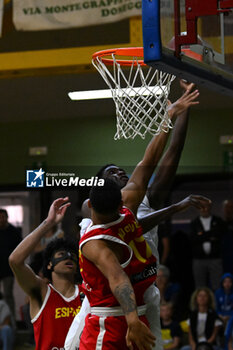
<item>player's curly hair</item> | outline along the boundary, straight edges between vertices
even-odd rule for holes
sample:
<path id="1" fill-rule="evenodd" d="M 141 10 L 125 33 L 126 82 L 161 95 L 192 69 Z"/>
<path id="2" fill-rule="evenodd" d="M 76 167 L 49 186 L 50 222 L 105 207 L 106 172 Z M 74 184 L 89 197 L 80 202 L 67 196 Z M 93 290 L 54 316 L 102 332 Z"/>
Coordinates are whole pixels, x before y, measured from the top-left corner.
<path id="1" fill-rule="evenodd" d="M 53 256 L 57 251 L 63 250 L 63 249 L 74 253 L 77 257 L 77 261 L 78 259 L 78 243 L 76 240 L 63 238 L 56 238 L 49 243 L 45 249 L 43 253 L 43 276 L 51 281 L 52 279 L 52 271 L 47 268 L 47 267 Z"/>

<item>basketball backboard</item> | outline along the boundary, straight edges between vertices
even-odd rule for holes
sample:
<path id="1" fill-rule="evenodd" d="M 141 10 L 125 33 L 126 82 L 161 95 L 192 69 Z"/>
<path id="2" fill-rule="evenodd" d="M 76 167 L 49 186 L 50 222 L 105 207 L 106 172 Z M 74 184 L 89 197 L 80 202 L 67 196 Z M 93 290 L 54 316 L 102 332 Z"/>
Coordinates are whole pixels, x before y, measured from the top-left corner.
<path id="1" fill-rule="evenodd" d="M 233 0 L 210 0 L 206 1 L 200 0 L 142 0 L 142 7 L 143 34 L 144 50 L 144 60 L 147 64 L 168 72 L 185 79 L 218 91 L 233 97 Z"/>

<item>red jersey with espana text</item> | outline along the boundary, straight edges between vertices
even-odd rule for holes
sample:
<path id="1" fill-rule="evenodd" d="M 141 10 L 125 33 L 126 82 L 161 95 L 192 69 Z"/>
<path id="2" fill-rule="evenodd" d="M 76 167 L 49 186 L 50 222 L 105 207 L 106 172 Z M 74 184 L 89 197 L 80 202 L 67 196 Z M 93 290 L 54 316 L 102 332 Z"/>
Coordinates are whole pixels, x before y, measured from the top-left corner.
<path id="1" fill-rule="evenodd" d="M 82 248 L 84 244 L 90 240 L 95 240 L 100 239 L 118 243 L 122 246 L 123 254 L 123 263 L 121 265 L 125 272 L 129 277 L 133 286 L 136 298 L 137 306 L 144 305 L 143 298 L 144 291 L 156 280 L 156 259 L 152 254 L 151 250 L 144 238 L 142 228 L 135 217 L 130 210 L 126 208 L 122 208 L 119 219 L 109 224 L 89 226 L 80 241 L 79 247 L 80 247 L 79 259 L 80 269 L 83 280 L 83 290 L 89 300 L 91 307 L 108 307 L 119 306 L 118 302 L 115 298 L 111 291 L 108 281 L 96 266 L 82 254 Z"/>
<path id="2" fill-rule="evenodd" d="M 47 291 L 43 304 L 39 312 L 34 319 L 30 320 L 33 324 L 35 341 L 36 345 L 36 350 L 63 350 L 66 336 L 70 326 L 73 320 L 76 315 L 80 310 L 81 304 L 78 286 L 75 287 L 75 291 L 74 295 L 69 298 L 65 297 L 60 293 L 50 284 Z"/>

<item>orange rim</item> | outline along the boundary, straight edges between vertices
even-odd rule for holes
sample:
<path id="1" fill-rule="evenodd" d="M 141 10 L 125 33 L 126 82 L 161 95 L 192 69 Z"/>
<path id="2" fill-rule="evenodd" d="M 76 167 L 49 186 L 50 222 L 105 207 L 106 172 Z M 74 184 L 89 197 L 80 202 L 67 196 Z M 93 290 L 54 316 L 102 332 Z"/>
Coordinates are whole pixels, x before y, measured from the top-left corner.
<path id="1" fill-rule="evenodd" d="M 120 48 L 110 49 L 99 51 L 93 54 L 92 57 L 93 61 L 96 61 L 97 58 L 101 58 L 103 63 L 107 65 L 113 65 L 113 59 L 111 58 L 105 58 L 106 56 L 110 56 L 113 54 L 116 56 L 125 56 L 143 58 L 144 54 L 143 47 L 132 47 L 128 48 Z M 138 63 L 142 66 L 146 66 L 142 58 L 134 62 L 132 58 L 132 60 L 116 59 L 116 62 L 120 64 L 122 66 L 132 66 L 132 62 L 135 67 Z"/>

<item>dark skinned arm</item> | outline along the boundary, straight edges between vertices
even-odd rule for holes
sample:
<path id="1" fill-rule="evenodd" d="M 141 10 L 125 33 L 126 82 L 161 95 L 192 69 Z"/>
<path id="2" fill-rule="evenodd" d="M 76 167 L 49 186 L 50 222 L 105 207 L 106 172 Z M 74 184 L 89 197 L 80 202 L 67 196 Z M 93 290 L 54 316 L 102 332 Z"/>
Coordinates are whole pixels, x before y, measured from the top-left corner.
<path id="1" fill-rule="evenodd" d="M 208 198 L 201 196 L 194 195 L 190 195 L 183 200 L 166 208 L 162 209 L 159 210 L 149 214 L 138 220 L 141 225 L 142 225 L 144 233 L 145 232 L 150 231 L 153 227 L 157 225 L 174 214 L 184 210 L 192 206 L 197 207 L 195 208 L 199 209 L 205 206 L 207 201 L 209 204 L 210 200 Z"/>
<path id="2" fill-rule="evenodd" d="M 154 170 L 158 163 L 160 159 L 166 143 L 167 139 L 167 135 L 162 131 L 159 135 L 154 137 L 147 147 L 143 158 L 141 162 L 139 162 L 135 169 L 126 186 L 122 190 L 122 197 L 124 205 L 128 207 L 135 214 L 146 192 L 148 184 Z M 194 84 L 191 84 L 187 89 L 183 96 L 174 103 L 169 105 L 168 111 L 170 118 L 178 116 L 176 123 L 179 122 L 179 118 L 182 113 L 187 110 L 191 106 L 199 103 L 195 100 L 199 95 L 198 89 L 191 93 Z"/>
<path id="3" fill-rule="evenodd" d="M 168 195 L 177 170 L 178 164 L 181 156 L 185 141 L 187 131 L 189 116 L 189 109 L 190 105 L 188 103 L 184 104 L 182 109 L 179 109 L 179 114 L 177 119 L 173 130 L 171 139 L 170 144 L 161 161 L 161 163 L 157 171 L 156 176 L 152 184 L 148 190 L 147 194 L 149 201 L 151 207 L 155 210 L 161 208 Z M 181 85 L 186 92 L 190 90 L 194 87 L 194 84 L 187 84 L 181 81 Z M 178 100 L 174 105 L 179 101 Z"/>

